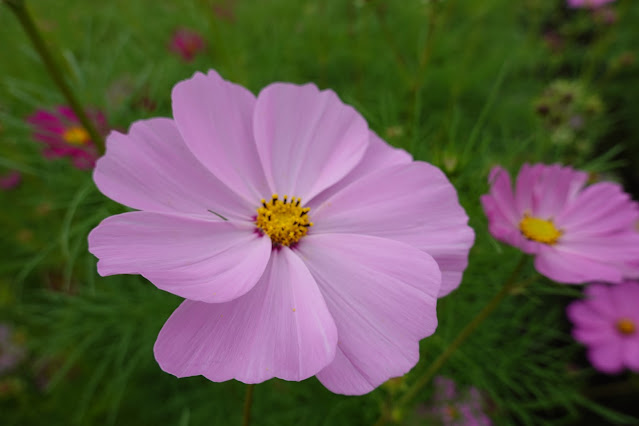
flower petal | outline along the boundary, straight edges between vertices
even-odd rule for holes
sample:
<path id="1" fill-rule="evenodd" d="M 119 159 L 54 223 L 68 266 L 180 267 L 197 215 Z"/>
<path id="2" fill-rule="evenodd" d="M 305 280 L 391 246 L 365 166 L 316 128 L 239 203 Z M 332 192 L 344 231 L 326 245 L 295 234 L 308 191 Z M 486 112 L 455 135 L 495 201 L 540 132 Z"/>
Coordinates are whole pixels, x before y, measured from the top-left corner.
<path id="1" fill-rule="evenodd" d="M 487 209 L 487 214 L 490 221 L 493 215 L 488 215 L 489 212 L 499 215 L 500 221 L 505 221 L 514 228 L 518 228 L 521 220 L 522 216 L 516 209 L 515 202 L 510 177 L 507 171 L 501 167 L 494 167 L 491 171 L 489 176 L 490 190 L 490 194 L 482 197 L 482 203 L 485 203 L 484 198 L 491 198 L 491 205 L 495 207 L 491 209 Z"/>
<path id="2" fill-rule="evenodd" d="M 436 260 L 442 272 L 442 285 L 439 297 L 447 294 L 459 285 L 464 270 L 468 263 L 468 253 L 474 241 L 474 232 L 467 224 L 468 218 L 458 201 L 455 189 L 439 169 L 425 162 L 414 162 L 410 164 L 390 167 L 371 173 L 356 181 L 325 201 L 310 212 L 314 225 L 312 233 L 353 233 L 377 236 L 403 242 L 426 252 Z"/>
<path id="3" fill-rule="evenodd" d="M 563 167 L 559 165 L 552 165 L 538 164 L 532 165 L 524 164 L 521 169 L 517 178 L 515 196 L 515 201 L 518 213 L 522 215 L 526 213 L 544 219 L 552 219 L 561 213 L 563 207 L 575 198 L 587 180 L 587 174 L 568 167 Z"/>
<path id="4" fill-rule="evenodd" d="M 593 366 L 598 370 L 605 373 L 613 374 L 621 372 L 623 369 L 623 356 L 621 342 L 617 339 L 608 341 L 606 344 L 597 345 L 590 347 L 587 353 L 588 354 L 588 358 Z"/>
<path id="5" fill-rule="evenodd" d="M 623 191 L 620 185 L 607 182 L 602 182 L 585 188 L 574 201 L 569 204 L 556 219 L 557 226 L 565 230 L 566 237 L 578 237 L 586 235 L 608 234 L 625 230 L 634 231 L 634 226 L 639 218 L 639 204 L 631 200 L 630 196 Z"/>
<path id="6" fill-rule="evenodd" d="M 228 218 L 250 220 L 250 216 L 255 213 L 255 208 L 233 192 L 208 171 L 193 155 L 185 144 L 173 121 L 165 118 L 136 121 L 127 135 L 113 131 L 107 139 L 107 152 L 97 163 L 93 177 L 100 191 L 113 200 L 136 209 L 150 211 L 172 213 L 176 212 L 200 214 L 211 217 L 210 209 Z"/>
<path id="7" fill-rule="evenodd" d="M 196 158 L 227 186 L 251 203 L 258 203 L 261 198 L 270 195 L 254 142 L 252 124 L 256 96 L 243 87 L 224 80 L 212 69 L 207 75 L 198 72 L 190 79 L 178 83 L 172 91 L 173 113 L 178 128 L 185 142 Z"/>
<path id="8" fill-rule="evenodd" d="M 262 275 L 271 253 L 270 239 L 257 235 L 250 226 L 238 227 L 229 222 L 217 221 L 147 212 L 131 212 L 107 218 L 89 234 L 89 251 L 99 258 L 98 271 L 102 276 L 117 274 L 141 274 L 159 288 L 185 298 L 210 302 L 224 302 L 239 297 L 251 289 Z"/>
<path id="9" fill-rule="evenodd" d="M 639 338 L 635 336 L 624 340 L 623 345 L 624 343 L 623 351 L 624 361 L 626 366 L 635 372 L 639 372 Z"/>
<path id="10" fill-rule="evenodd" d="M 305 202 L 346 176 L 360 161 L 368 145 L 369 131 L 366 122 L 360 114 L 351 107 L 343 103 L 332 90 L 320 91 L 313 83 L 301 86 L 285 83 L 274 83 L 263 89 L 258 96 L 254 118 L 254 133 L 258 151 L 267 177 L 274 192 L 300 197 Z"/>
<path id="11" fill-rule="evenodd" d="M 307 236 L 298 244 L 297 249 L 319 286 L 337 326 L 339 337 L 338 348 L 334 361 L 317 375 L 318 379 L 333 392 L 347 394 L 361 394 L 371 391 L 389 378 L 405 374 L 414 366 L 419 357 L 419 340 L 433 333 L 437 325 L 435 307 L 440 285 L 440 273 L 436 263 L 429 255 L 403 243 L 376 237 L 350 234 L 321 234 Z"/>
<path id="12" fill-rule="evenodd" d="M 535 258 L 535 267 L 537 271 L 549 278 L 560 283 L 577 284 L 594 281 L 617 282 L 622 281 L 622 275 L 620 269 L 614 265 L 608 263 L 600 262 L 595 258 L 586 257 L 580 254 L 562 250 L 548 246 L 545 249 L 540 251 Z"/>
<path id="13" fill-rule="evenodd" d="M 402 164 L 408 164 L 413 161 L 412 156 L 407 152 L 402 149 L 394 148 L 383 140 L 373 131 L 369 131 L 369 144 L 362 159 L 355 168 L 350 171 L 344 178 L 328 188 L 306 203 L 312 209 L 319 205 L 324 201 L 355 181 L 367 175 L 378 171 L 384 168 Z"/>
<path id="14" fill-rule="evenodd" d="M 563 167 L 558 164 L 547 166 L 542 166 L 533 188 L 532 199 L 533 203 L 531 213 L 533 216 L 545 219 L 555 218 L 561 212 L 565 205 L 569 204 L 577 195 L 586 182 L 588 177 L 587 173 L 575 170 L 569 167 Z"/>
<path id="15" fill-rule="evenodd" d="M 162 369 L 179 377 L 202 375 L 213 381 L 224 381 L 234 378 L 246 383 L 258 383 L 273 377 L 299 381 L 314 375 L 334 359 L 337 340 L 336 327 L 315 281 L 304 264 L 290 249 L 284 247 L 278 251 L 274 251 L 261 279 L 251 291 L 242 297 L 224 304 L 211 304 L 186 300 L 170 317 L 160 332 L 154 348 L 155 356 Z"/>

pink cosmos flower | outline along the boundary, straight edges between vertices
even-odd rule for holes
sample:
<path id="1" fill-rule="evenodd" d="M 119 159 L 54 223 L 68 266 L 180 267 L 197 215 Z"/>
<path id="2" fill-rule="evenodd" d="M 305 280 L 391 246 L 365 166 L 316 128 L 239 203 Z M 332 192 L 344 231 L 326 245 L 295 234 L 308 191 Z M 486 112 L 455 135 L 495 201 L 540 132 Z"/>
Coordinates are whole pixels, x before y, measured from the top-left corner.
<path id="1" fill-rule="evenodd" d="M 22 175 L 18 170 L 13 170 L 1 176 L 0 177 L 0 189 L 5 190 L 10 190 L 14 189 L 19 186 L 22 181 Z"/>
<path id="2" fill-rule="evenodd" d="M 204 50 L 206 46 L 202 37 L 195 31 L 185 28 L 179 28 L 174 32 L 168 49 L 179 55 L 185 62 L 191 62 L 197 54 Z"/>
<path id="3" fill-rule="evenodd" d="M 329 90 L 321 91 L 314 85 L 270 84 L 257 96 L 211 71 L 176 84 L 172 93 L 174 120 L 159 118 L 135 122 L 127 135 L 114 132 L 108 137 L 106 155 L 98 161 L 93 177 L 99 189 L 110 198 L 138 210 L 107 218 L 89 235 L 89 250 L 98 257 L 99 274 L 141 274 L 162 290 L 187 298 L 162 328 L 153 351 L 162 369 L 179 377 L 202 375 L 213 381 L 238 380 L 253 384 L 274 377 L 298 381 L 315 375 L 331 391 L 347 394 L 365 394 L 392 377 L 405 374 L 419 359 L 419 340 L 433 333 L 436 327 L 436 298 L 458 287 L 474 235 L 452 185 L 440 170 L 425 162 L 414 162 L 408 153 L 391 147 L 370 131 L 364 118 Z"/>
<path id="4" fill-rule="evenodd" d="M 64 106 L 57 106 L 54 111 L 38 110 L 26 119 L 33 127 L 34 138 L 46 145 L 43 155 L 49 159 L 65 157 L 70 157 L 74 166 L 79 169 L 88 170 L 93 168 L 98 157 L 98 152 L 89 134 L 70 107 Z M 99 111 L 88 111 L 89 118 L 93 120 L 98 130 L 102 133 L 107 131 L 105 116 Z"/>
<path id="5" fill-rule="evenodd" d="M 585 289 L 586 299 L 573 302 L 567 308 L 567 315 L 574 324 L 573 337 L 578 341 L 588 346 L 588 357 L 593 366 L 598 370 L 605 373 L 619 373 L 626 367 L 639 373 L 639 282 L 627 281 L 618 285 L 610 286 L 603 284 L 591 284 Z"/>
<path id="6" fill-rule="evenodd" d="M 586 173 L 558 165 L 537 164 L 532 166 L 525 164 L 518 175 L 514 192 L 507 172 L 500 167 L 495 167 L 490 174 L 490 193 L 481 197 L 484 210 L 488 218 L 490 232 L 496 238 L 535 256 L 535 267 L 540 273 L 557 282 L 577 284 L 592 281 L 621 282 L 624 276 L 638 271 L 631 271 L 631 262 L 639 261 L 639 235 L 633 227 L 639 216 L 639 204 L 631 200 L 618 183 L 602 182 L 585 187 L 588 177 Z"/>
<path id="7" fill-rule="evenodd" d="M 567 0 L 568 7 L 573 8 L 582 8 L 595 9 L 603 6 L 607 4 L 616 1 L 614 0 Z"/>

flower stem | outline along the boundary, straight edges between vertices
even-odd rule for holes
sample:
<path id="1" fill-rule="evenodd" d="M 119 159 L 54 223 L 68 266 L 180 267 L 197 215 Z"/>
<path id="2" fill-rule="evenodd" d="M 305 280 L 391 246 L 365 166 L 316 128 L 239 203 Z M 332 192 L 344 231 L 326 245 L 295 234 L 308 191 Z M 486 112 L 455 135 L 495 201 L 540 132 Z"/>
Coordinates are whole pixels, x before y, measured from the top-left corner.
<path id="1" fill-rule="evenodd" d="M 424 373 L 397 402 L 395 409 L 399 409 L 409 403 L 425 385 L 427 385 L 436 373 L 459 347 L 473 332 L 497 307 L 500 303 L 513 289 L 517 283 L 517 279 L 527 260 L 527 255 L 523 254 L 517 265 L 498 293 L 483 308 L 462 330 L 453 341 L 430 365 Z M 377 424 L 384 424 L 384 420 L 380 419 Z"/>
<path id="2" fill-rule="evenodd" d="M 246 390 L 243 413 L 243 419 L 242 426 L 249 426 L 251 419 L 251 409 L 253 397 L 254 384 L 248 384 Z"/>
<path id="3" fill-rule="evenodd" d="M 4 2 L 15 15 L 35 48 L 46 68 L 49 74 L 86 130 L 100 153 L 104 153 L 105 147 L 104 139 L 97 130 L 94 124 L 89 118 L 72 90 L 55 60 L 41 34 L 37 28 L 25 4 L 25 0 L 4 0 Z"/>

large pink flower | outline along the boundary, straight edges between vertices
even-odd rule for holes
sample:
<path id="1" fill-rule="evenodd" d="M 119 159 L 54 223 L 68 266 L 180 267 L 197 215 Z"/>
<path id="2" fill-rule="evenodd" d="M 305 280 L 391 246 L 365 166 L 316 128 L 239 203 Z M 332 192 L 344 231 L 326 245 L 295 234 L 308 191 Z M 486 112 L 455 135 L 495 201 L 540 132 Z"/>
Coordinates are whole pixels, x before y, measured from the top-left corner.
<path id="1" fill-rule="evenodd" d="M 638 271 L 631 264 L 639 259 L 639 234 L 635 229 L 635 224 L 639 217 L 639 206 L 617 183 L 601 182 L 585 187 L 588 177 L 586 173 L 557 165 L 536 164 L 532 166 L 525 164 L 518 175 L 514 193 L 508 172 L 497 166 L 490 173 L 490 194 L 480 197 L 489 222 L 489 230 L 494 237 L 535 256 L 535 267 L 542 274 L 556 281 L 564 283 L 581 283 L 592 281 L 621 282 L 624 276 Z"/>
<path id="2" fill-rule="evenodd" d="M 210 71 L 177 84 L 172 93 L 174 120 L 161 118 L 135 122 L 127 135 L 114 132 L 108 138 L 106 155 L 99 160 L 93 177 L 100 190 L 112 199 L 141 211 L 106 218 L 89 236 L 90 251 L 98 257 L 99 274 L 142 274 L 158 287 L 187 299 L 166 322 L 155 345 L 155 357 L 164 370 L 179 377 L 203 375 L 214 381 L 234 379 L 253 384 L 274 377 L 297 381 L 316 375 L 331 391 L 348 394 L 365 394 L 389 378 L 406 373 L 419 359 L 418 341 L 434 332 L 437 324 L 435 308 L 437 298 L 458 286 L 474 236 L 452 186 L 440 170 L 424 162 L 414 162 L 406 152 L 392 148 L 369 130 L 365 121 L 353 108 L 342 103 L 333 91 L 319 91 L 316 86 L 275 83 L 263 89 L 258 96 Z"/>
<path id="3" fill-rule="evenodd" d="M 573 302 L 568 306 L 567 311 L 568 316 L 575 326 L 572 334 L 576 340 L 588 346 L 588 358 L 595 368 L 606 373 L 619 373 L 626 367 L 639 373 L 639 282 L 628 281 L 611 287 L 604 284 L 591 284 L 585 289 L 586 299 Z"/>

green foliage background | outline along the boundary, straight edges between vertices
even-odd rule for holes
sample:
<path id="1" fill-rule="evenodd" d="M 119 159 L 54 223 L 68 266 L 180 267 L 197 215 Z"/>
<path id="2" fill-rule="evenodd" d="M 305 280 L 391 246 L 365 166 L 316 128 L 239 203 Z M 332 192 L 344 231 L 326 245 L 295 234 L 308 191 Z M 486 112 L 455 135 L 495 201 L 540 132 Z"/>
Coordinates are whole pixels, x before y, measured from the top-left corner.
<path id="1" fill-rule="evenodd" d="M 587 11 L 568 11 L 559 0 L 404 0 L 400 1 L 348 0 L 305 1 L 283 0 L 198 0 L 182 1 L 116 0 L 101 2 L 32 0 L 28 5 L 84 104 L 104 110 L 112 128 L 124 131 L 133 121 L 152 116 L 170 116 L 170 91 L 175 82 L 210 68 L 256 92 L 272 81 L 311 82 L 333 90 L 365 116 L 371 128 L 392 144 L 442 168 L 456 186 L 477 238 L 462 286 L 438 304 L 439 328 L 435 335 L 423 341 L 421 362 L 405 378 L 359 398 L 331 394 L 313 378 L 300 383 L 272 380 L 256 387 L 253 418 L 256 425 L 362 425 L 375 423 L 384 404 L 406 389 L 496 292 L 519 260 L 520 253 L 491 239 L 478 197 L 487 191 L 487 174 L 498 163 L 515 173 L 523 162 L 563 162 L 615 180 L 624 178 L 628 188 L 637 191 L 639 93 L 637 60 L 639 5 L 631 0 L 615 2 L 618 20 L 613 26 L 598 21 Z M 89 173 L 74 169 L 67 161 L 45 161 L 24 120 L 33 110 L 65 103 L 8 8 L 1 6 L 0 15 L 0 171 L 21 170 L 25 180 L 18 189 L 0 193 L 0 320 L 14 324 L 24 333 L 30 356 L 11 377 L 19 382 L 19 391 L 0 397 L 2 425 L 213 425 L 240 424 L 245 385 L 235 382 L 216 384 L 199 377 L 177 379 L 159 370 L 151 351 L 157 332 L 180 301 L 137 276 L 98 277 L 94 258 L 87 251 L 86 235 L 103 218 L 126 210 L 97 192 Z M 487 411 L 496 424 L 636 424 L 637 376 L 598 377 L 585 361 L 583 348 L 572 341 L 564 312 L 565 305 L 582 294 L 579 287 L 557 285 L 536 276 L 530 263 L 521 279 L 535 282 L 510 296 L 440 371 L 463 385 L 475 385 L 487 395 Z M 586 149 L 553 143 L 551 131 L 534 111 L 545 87 L 558 78 L 573 81 L 602 99 L 603 109 L 583 136 Z M 190 64 L 166 50 L 173 31 L 182 25 L 200 32 L 209 46 Z M 427 387 L 413 405 L 395 416 L 403 424 L 423 424 L 416 407 L 428 405 L 434 389 Z M 143 98 L 155 102 L 155 111 L 143 107 Z M 562 47 L 553 48 L 549 40 L 557 35 Z"/>

